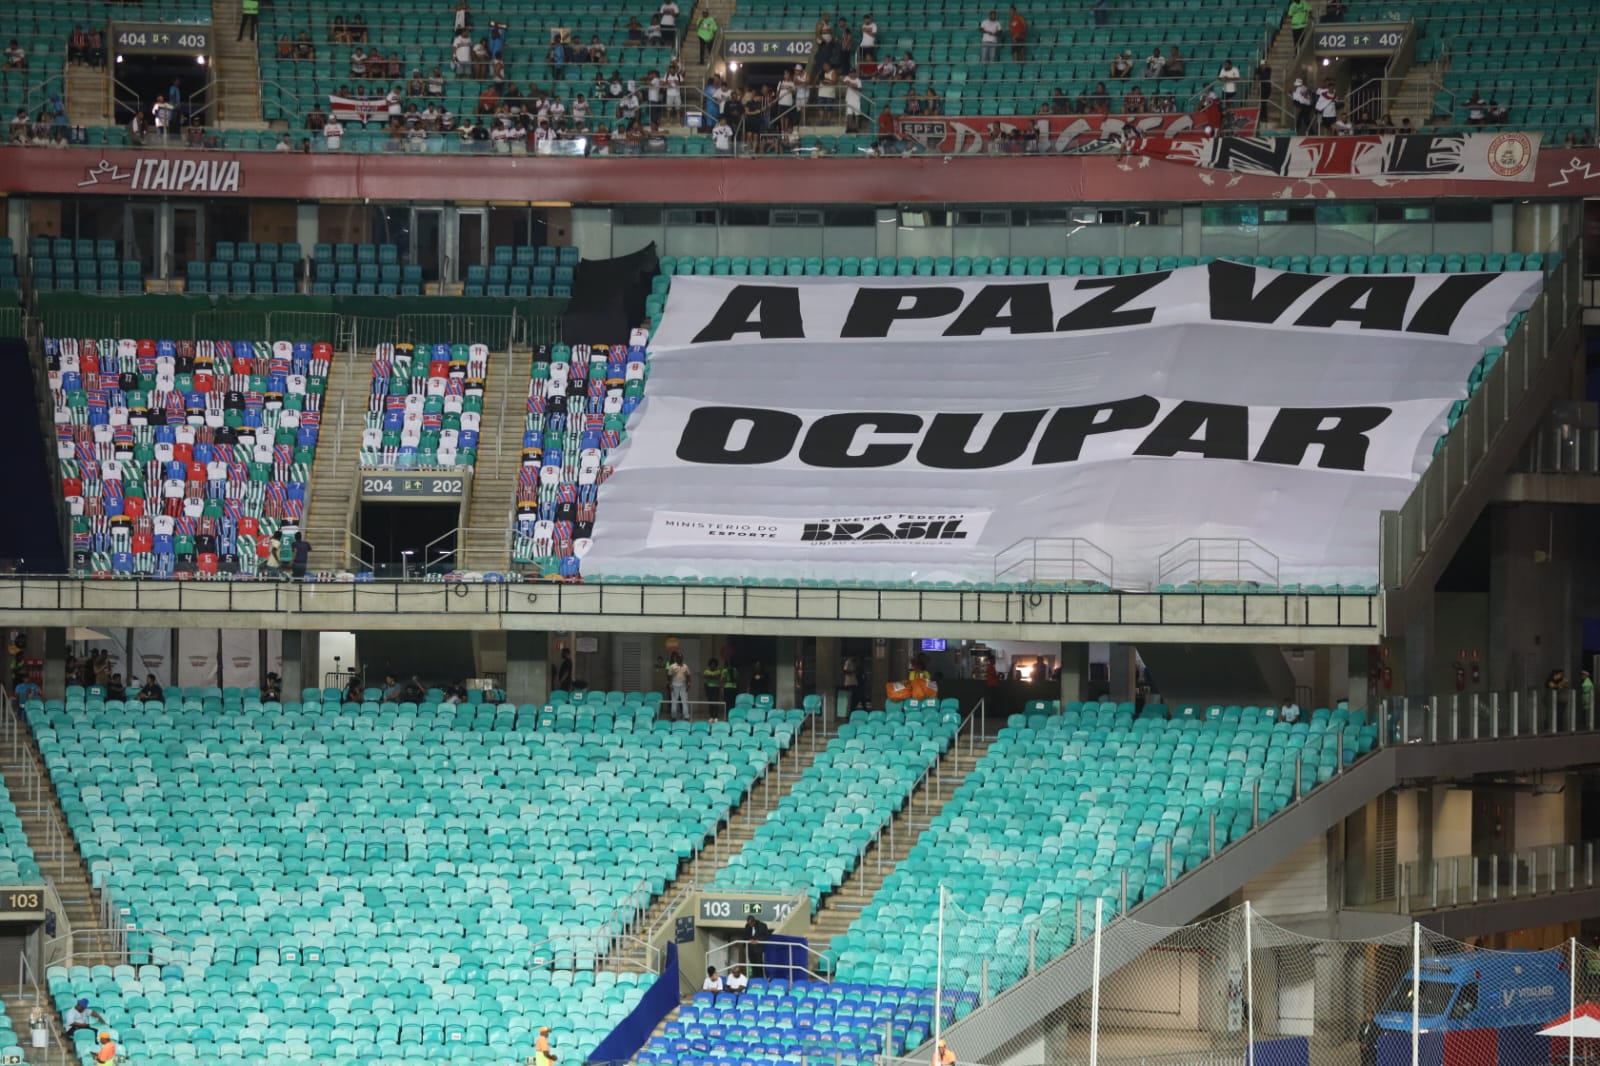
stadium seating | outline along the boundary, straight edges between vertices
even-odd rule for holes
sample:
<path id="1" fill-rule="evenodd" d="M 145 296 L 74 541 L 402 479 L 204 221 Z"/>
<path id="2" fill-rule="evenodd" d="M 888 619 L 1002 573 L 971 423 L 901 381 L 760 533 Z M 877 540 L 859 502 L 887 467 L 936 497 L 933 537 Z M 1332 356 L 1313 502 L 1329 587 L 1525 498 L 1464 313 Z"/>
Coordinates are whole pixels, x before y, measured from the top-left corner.
<path id="1" fill-rule="evenodd" d="M 554 297 L 567 298 L 571 296 L 575 270 L 579 260 L 579 250 L 573 246 L 557 246 L 502 245 L 492 248 L 493 263 L 487 268 L 480 264 L 469 266 L 464 282 L 463 295 L 470 296 Z"/>
<path id="2" fill-rule="evenodd" d="M 375 349 L 360 460 L 368 468 L 471 467 L 476 463 L 489 353 L 486 345 L 422 345 L 420 358 L 412 344 L 381 344 Z"/>
<path id="3" fill-rule="evenodd" d="M 1222 0 L 1196 8 L 1173 5 L 1155 9 L 1112 5 L 1107 26 L 1096 25 L 1090 5 L 1021 5 L 1029 24 L 1029 43 L 1024 62 L 1013 61 L 1008 43 L 1001 46 L 997 60 L 982 63 L 977 26 L 992 9 L 1005 16 L 1007 7 L 984 0 L 947 0 L 931 6 L 912 0 L 891 0 L 871 7 L 880 30 L 878 56 L 897 59 L 909 51 L 918 62 L 915 80 L 871 81 L 863 89 L 872 115 L 887 106 L 900 115 L 908 91 L 936 88 L 943 98 L 943 113 L 1006 116 L 1035 114 L 1061 87 L 1074 97 L 1100 81 L 1173 95 L 1187 111 L 1191 100 L 1212 82 L 1226 59 L 1233 59 L 1246 73 L 1253 69 L 1265 34 L 1280 23 L 1283 5 L 1262 0 Z M 732 24 L 736 29 L 812 31 L 819 9 L 800 0 L 742 0 Z M 1167 52 L 1176 44 L 1186 58 L 1185 76 L 1154 81 L 1142 78 L 1144 60 L 1156 46 Z M 1108 80 L 1111 58 L 1125 50 L 1133 52 L 1135 76 L 1123 84 Z M 859 31 L 859 20 L 852 19 L 852 32 Z"/>
<path id="4" fill-rule="evenodd" d="M 294 242 L 218 242 L 214 246 L 212 260 L 190 260 L 186 266 L 185 291 L 189 293 L 283 295 L 291 295 L 300 292 L 301 246 Z"/>
<path id="5" fill-rule="evenodd" d="M 824 896 L 839 886 L 878 831 L 902 808 L 925 771 L 947 750 L 962 720 L 957 700 L 951 699 L 880 711 L 857 711 L 756 830 L 754 835 L 714 878 L 713 888 L 809 893 L 814 912 Z"/>
<path id="6" fill-rule="evenodd" d="M 332 352 L 328 343 L 45 339 L 63 490 L 72 522 L 72 565 L 75 572 L 102 576 L 195 577 L 253 576 L 273 534 L 303 517 Z"/>
<path id="7" fill-rule="evenodd" d="M 1298 758 L 1302 790 L 1310 790 L 1375 743 L 1376 730 L 1359 711 L 1316 709 L 1308 720 L 1291 724 L 1276 720 L 1274 707 L 1179 707 L 1170 719 L 1165 706 L 1151 705 L 1136 716 L 1132 703 L 1074 703 L 1055 715 L 1041 700 L 1025 715 L 1012 715 L 991 747 L 846 934 L 831 944 L 837 975 L 851 981 L 898 984 L 921 979 L 933 951 L 938 905 L 934 886 L 943 882 L 953 903 L 974 920 L 947 924 L 948 971 L 971 992 L 978 992 L 979 973 L 959 960 L 988 956 L 990 992 L 1001 990 L 1021 977 L 1027 956 L 1026 929 L 1037 929 L 1036 960 L 1040 964 L 1072 946 L 1077 905 L 1103 897 L 1114 913 L 1122 904 L 1121 875 L 1126 874 L 1129 907 L 1167 885 L 1166 849 L 1170 843 L 1174 878 L 1209 857 L 1210 817 L 1215 814 L 1219 849 L 1252 828 L 1253 789 L 1259 784 L 1260 819 L 1270 818 L 1293 799 Z"/>
<path id="8" fill-rule="evenodd" d="M 401 78 L 368 78 L 366 94 L 381 96 L 395 82 L 404 87 L 414 69 L 428 74 L 437 66 L 445 76 L 445 96 L 438 102 L 462 117 L 472 115 L 484 83 L 452 75 L 449 49 L 453 33 L 448 7 L 425 0 L 408 0 L 367 7 L 353 7 L 328 0 L 283 0 L 263 8 L 259 45 L 263 82 L 263 111 L 266 119 L 285 119 L 297 130 L 314 103 L 327 108 L 327 96 L 345 85 L 354 85 L 349 64 L 351 45 L 332 42 L 330 25 L 337 14 L 347 22 L 359 10 L 367 25 L 367 53 L 399 56 L 403 69 Z M 509 23 L 507 51 L 511 80 L 521 86 L 546 85 L 551 81 L 544 59 L 549 27 L 566 27 L 586 45 L 596 36 L 609 50 L 604 64 L 570 64 L 564 69 L 564 84 L 570 96 L 589 91 L 598 72 L 619 72 L 624 79 L 641 80 L 651 70 L 665 72 L 672 55 L 666 48 L 627 47 L 627 27 L 630 14 L 648 24 L 651 8 L 606 7 L 576 0 L 561 0 L 532 9 L 523 4 L 474 10 L 474 40 L 487 36 L 487 19 L 494 18 Z M 309 33 L 317 50 L 315 60 L 281 59 L 277 43 L 284 35 L 296 40 L 302 31 Z M 685 9 L 679 26 L 686 26 L 690 13 Z"/>
<path id="9" fill-rule="evenodd" d="M 1348 21 L 1416 19 L 1420 30 L 1417 55 L 1419 61 L 1443 60 L 1446 66 L 1432 112 L 1435 122 L 1465 130 L 1469 128 L 1467 101 L 1476 90 L 1484 101 L 1496 100 L 1510 109 L 1509 129 L 1541 129 L 1556 136 L 1593 128 L 1595 112 L 1595 68 L 1600 42 L 1592 22 L 1593 6 L 1584 0 L 1518 0 L 1489 6 L 1456 0 L 1395 5 L 1377 0 L 1357 0 L 1349 6 Z"/>
<path id="10" fill-rule="evenodd" d="M 588 693 L 547 705 L 445 704 L 436 690 L 419 703 L 339 703 L 339 691 L 307 689 L 300 702 L 262 703 L 256 690 L 170 689 L 164 704 L 105 702 L 70 687 L 64 701 L 29 701 L 25 711 L 92 879 L 115 899 L 130 927 L 130 967 L 50 972 L 51 993 L 59 1007 L 85 994 L 111 1019 L 134 1060 L 156 1063 L 201 1060 L 502 1062 L 521 1058 L 538 1024 L 556 1027 L 564 1053 L 580 1062 L 639 999 L 646 978 L 597 966 L 598 941 L 575 934 L 616 934 L 642 882 L 658 894 L 793 736 L 806 712 L 734 707 L 726 723 L 657 722 L 658 694 Z"/>
<path id="11" fill-rule="evenodd" d="M 698 1063 L 720 1064 L 799 1063 L 804 1055 L 814 1062 L 847 1066 L 871 1066 L 879 1053 L 897 1055 L 925 1040 L 932 1023 L 933 989 L 797 980 L 755 979 L 743 995 L 698 993 L 661 1035 L 653 1038 L 635 1060 L 647 1066 L 685 1066 Z"/>
<path id="12" fill-rule="evenodd" d="M 0 237 L 0 292 L 11 292 L 20 288 L 14 243 L 10 237 Z"/>
<path id="13" fill-rule="evenodd" d="M 539 348 L 535 354 L 527 401 L 514 523 L 513 562 L 537 566 L 543 575 L 572 577 L 579 575 L 578 543 L 591 535 L 598 490 L 608 472 L 606 454 L 624 439 L 626 420 L 642 398 L 647 371 L 644 348 L 563 345 Z"/>
<path id="14" fill-rule="evenodd" d="M 140 293 L 144 291 L 142 266 L 137 260 L 119 260 L 117 241 L 38 237 L 29 241 L 29 253 L 32 284 L 37 291 L 73 291 L 110 294 Z M 5 267 L 0 264 L 0 275 L 4 275 Z M 0 276 L 0 287 L 4 287 L 4 279 Z"/>

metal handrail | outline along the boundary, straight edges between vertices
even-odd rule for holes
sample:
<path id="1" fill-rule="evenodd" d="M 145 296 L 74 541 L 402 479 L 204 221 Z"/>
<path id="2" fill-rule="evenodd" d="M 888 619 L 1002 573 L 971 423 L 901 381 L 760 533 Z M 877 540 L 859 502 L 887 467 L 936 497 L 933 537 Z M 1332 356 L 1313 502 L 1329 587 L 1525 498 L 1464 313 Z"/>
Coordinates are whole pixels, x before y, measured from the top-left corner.
<path id="1" fill-rule="evenodd" d="M 1380 522 L 1380 568 L 1384 588 L 1401 586 L 1423 558 L 1457 502 L 1483 473 L 1488 456 L 1507 429 L 1513 412 L 1525 399 L 1532 383 L 1553 355 L 1551 348 L 1579 315 L 1582 259 L 1581 239 L 1575 238 L 1562 248 L 1561 263 L 1547 274 L 1547 283 L 1528 310 L 1521 327 L 1506 342 L 1503 355 L 1484 375 L 1480 387 L 1469 399 L 1461 418 L 1446 436 L 1400 509 L 1383 513 Z"/>

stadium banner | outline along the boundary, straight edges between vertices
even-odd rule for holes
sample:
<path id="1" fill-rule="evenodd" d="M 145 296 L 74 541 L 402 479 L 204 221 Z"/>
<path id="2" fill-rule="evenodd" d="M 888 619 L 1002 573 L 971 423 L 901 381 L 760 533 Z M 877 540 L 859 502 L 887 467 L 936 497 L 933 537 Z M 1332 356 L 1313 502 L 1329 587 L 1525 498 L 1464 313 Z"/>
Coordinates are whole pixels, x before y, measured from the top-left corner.
<path id="1" fill-rule="evenodd" d="M 135 683 L 142 684 L 147 674 L 153 674 L 158 684 L 164 688 L 172 685 L 172 630 L 168 628 L 154 628 L 142 627 L 132 629 L 130 674 L 126 679 L 131 688 Z"/>
<path id="2" fill-rule="evenodd" d="M 901 116 L 895 121 L 898 135 L 938 154 L 981 154 L 999 134 L 1037 130 L 1039 154 L 1068 151 L 1089 142 L 1135 138 L 1201 137 L 1206 126 L 1204 112 L 1171 114 L 964 116 Z M 1228 130 L 1245 137 L 1254 135 L 1259 121 L 1259 108 L 1242 106 L 1228 113 Z"/>
<path id="3" fill-rule="evenodd" d="M 329 115 L 341 122 L 358 122 L 364 124 L 375 122 L 382 126 L 387 120 L 387 103 L 383 97 L 347 97 L 330 93 L 328 97 Z"/>
<path id="4" fill-rule="evenodd" d="M 255 630 L 221 630 L 221 674 L 223 687 L 233 687 L 246 688 L 260 685 L 262 678 L 260 632 Z"/>
<path id="5" fill-rule="evenodd" d="M 1158 556 L 1191 537 L 1249 539 L 1278 558 L 1282 582 L 1371 584 L 1377 572 L 1378 513 L 1406 499 L 1486 345 L 1502 344 L 1509 318 L 1532 303 L 1540 273 L 1337 276 L 1285 273 L 1220 260 L 1204 266 L 1129 276 L 961 279 L 677 277 L 652 345 L 650 385 L 602 492 L 584 573 L 992 581 L 1001 552 L 1028 539 L 1083 538 L 1110 555 L 1117 585 L 1135 589 L 1156 583 Z"/>
<path id="6" fill-rule="evenodd" d="M 1192 166 L 1243 174 L 1304 179 L 1346 178 L 1427 179 L 1533 182 L 1536 173 L 1538 152 L 1542 134 L 1508 131 L 1491 133 L 1294 137 L 1229 136 L 1212 138 L 1174 138 L 1169 135 L 1150 136 L 1129 145 L 1129 153 Z"/>
<path id="7" fill-rule="evenodd" d="M 210 629 L 179 629 L 178 634 L 178 654 L 177 684 L 183 687 L 219 687 L 218 630 Z"/>

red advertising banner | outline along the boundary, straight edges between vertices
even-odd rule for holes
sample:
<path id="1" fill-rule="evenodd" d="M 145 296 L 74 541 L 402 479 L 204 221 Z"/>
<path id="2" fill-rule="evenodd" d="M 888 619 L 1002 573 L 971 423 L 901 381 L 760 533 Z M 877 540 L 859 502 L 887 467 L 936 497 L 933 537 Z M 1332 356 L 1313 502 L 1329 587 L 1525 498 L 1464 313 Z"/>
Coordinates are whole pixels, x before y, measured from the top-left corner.
<path id="1" fill-rule="evenodd" d="M 1216 171 L 1194 163 L 1170 166 L 1146 139 L 1143 154 L 1126 151 L 1074 155 L 842 158 L 813 163 L 777 158 L 652 158 L 572 159 L 508 156 L 438 156 L 113 149 L 87 150 L 0 146 L 0 186 L 11 196 L 181 198 L 286 200 L 355 199 L 401 203 L 436 200 L 561 201 L 584 204 L 658 203 L 662 187 L 694 188 L 698 203 L 989 203 L 1000 189 L 1008 202 L 1031 203 L 1344 198 L 1490 197 L 1505 194 L 1507 178 L 1424 172 L 1402 176 L 1299 177 L 1240 167 L 1219 182 Z M 1532 163 L 1533 179 L 1518 178 L 1517 196 L 1569 199 L 1600 197 L 1600 150 L 1543 145 Z"/>
<path id="2" fill-rule="evenodd" d="M 1429 179 L 1532 182 L 1536 175 L 1541 134 L 1507 131 L 1448 135 L 1422 134 L 1259 138 L 1239 136 L 1197 138 L 1147 137 L 1126 146 L 1129 153 L 1166 161 L 1234 173 L 1309 180 L 1338 178 Z"/>
<path id="3" fill-rule="evenodd" d="M 1172 114 L 978 116 L 900 117 L 896 123 L 898 135 L 936 153 L 950 155 L 987 153 L 989 144 L 1005 137 L 1004 145 L 1011 145 L 1010 133 L 1037 133 L 1036 144 L 1028 150 L 1039 154 L 1066 153 L 1104 142 L 1123 142 L 1139 138 L 1171 139 L 1186 136 L 1203 136 L 1206 132 L 1205 112 Z M 1226 131 L 1244 137 L 1254 136 L 1259 120 L 1259 108 L 1237 108 L 1226 114 Z"/>

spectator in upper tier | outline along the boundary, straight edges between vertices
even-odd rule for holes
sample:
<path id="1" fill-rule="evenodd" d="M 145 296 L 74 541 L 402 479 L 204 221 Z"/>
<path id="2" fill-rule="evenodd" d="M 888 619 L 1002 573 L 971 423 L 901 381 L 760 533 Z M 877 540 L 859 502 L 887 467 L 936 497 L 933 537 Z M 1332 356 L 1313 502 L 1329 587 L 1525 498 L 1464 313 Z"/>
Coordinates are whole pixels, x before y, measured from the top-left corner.
<path id="1" fill-rule="evenodd" d="M 1028 31 L 1028 22 L 1013 4 L 1009 11 L 1008 28 L 1011 44 L 1011 53 L 1013 61 L 1022 62 L 1026 57 L 1026 46 Z"/>
<path id="2" fill-rule="evenodd" d="M 1160 47 L 1155 47 L 1145 63 L 1145 76 L 1149 79 L 1159 79 L 1165 75 L 1166 59 L 1163 55 Z"/>
<path id="3" fill-rule="evenodd" d="M 368 55 L 362 47 L 358 46 L 351 52 L 349 59 L 349 72 L 352 78 L 363 79 L 368 76 Z"/>
<path id="4" fill-rule="evenodd" d="M 312 132 L 320 132 L 327 123 L 328 117 L 320 105 L 314 103 L 305 120 L 305 129 Z"/>
<path id="5" fill-rule="evenodd" d="M 1147 109 L 1147 101 L 1139 87 L 1135 85 L 1130 88 L 1123 100 L 1123 112 L 1131 115 L 1144 114 Z"/>
<path id="6" fill-rule="evenodd" d="M 466 77 L 470 71 L 472 45 L 471 38 L 463 32 L 458 32 L 453 39 L 451 45 L 451 52 L 453 72 L 457 77 Z M 559 40 L 560 34 L 553 34 L 553 41 Z"/>
<path id="7" fill-rule="evenodd" d="M 308 32 L 302 30 L 295 42 L 296 60 L 316 60 L 316 49 Z"/>
<path id="8" fill-rule="evenodd" d="M 1186 76 L 1186 62 L 1178 45 L 1174 45 L 1169 48 L 1164 70 L 1165 76 L 1171 78 L 1180 78 Z"/>
<path id="9" fill-rule="evenodd" d="M 1239 82 L 1243 76 L 1231 58 L 1225 61 L 1218 74 L 1221 99 L 1225 107 L 1229 108 L 1233 106 Z"/>
<path id="10" fill-rule="evenodd" d="M 476 80 L 485 80 L 489 75 L 490 55 L 486 38 L 480 38 L 478 42 L 473 45 L 471 52 L 471 65 L 472 77 Z"/>
<path id="11" fill-rule="evenodd" d="M 5 57 L 4 70 L 9 71 L 15 70 L 24 71 L 28 69 L 28 64 L 26 52 L 19 44 L 16 39 L 11 39 L 5 51 Z"/>
<path id="12" fill-rule="evenodd" d="M 703 65 L 706 61 L 707 57 L 720 30 L 719 24 L 713 14 L 708 10 L 704 10 L 703 14 L 696 24 L 696 33 L 699 43 L 699 62 Z"/>
<path id="13" fill-rule="evenodd" d="M 568 61 L 567 48 L 560 32 L 554 32 L 551 38 L 551 43 L 547 53 L 547 61 L 550 80 L 558 82 L 563 79 L 566 65 Z"/>
<path id="14" fill-rule="evenodd" d="M 627 28 L 626 45 L 633 47 L 660 47 L 667 43 L 664 30 L 660 21 L 660 14 L 652 15 L 649 27 L 641 28 L 637 19 L 631 17 Z"/>
<path id="15" fill-rule="evenodd" d="M 1314 113 L 1314 102 L 1312 93 L 1303 79 L 1296 78 L 1294 82 L 1291 94 L 1291 99 L 1295 106 L 1296 132 L 1303 135 L 1309 131 Z"/>
<path id="16" fill-rule="evenodd" d="M 440 68 L 436 66 L 426 80 L 425 93 L 428 97 L 441 98 L 445 93 L 445 81 Z"/>
<path id="17" fill-rule="evenodd" d="M 1297 53 L 1313 12 L 1311 0 L 1291 0 L 1288 9 L 1288 16 L 1294 47 Z"/>
<path id="18" fill-rule="evenodd" d="M 734 133 L 725 116 L 719 116 L 716 124 L 711 132 L 714 149 L 718 154 L 731 154 L 734 142 Z"/>
<path id="19" fill-rule="evenodd" d="M 87 35 L 81 25 L 75 25 L 69 36 L 67 46 L 67 59 L 69 63 L 81 64 L 86 62 L 85 55 L 88 46 Z"/>
<path id="20" fill-rule="evenodd" d="M 325 147 L 330 151 L 339 151 L 342 147 L 342 138 L 344 131 L 342 124 L 334 117 L 330 117 L 328 122 L 324 124 L 322 131 Z"/>
<path id="21" fill-rule="evenodd" d="M 349 31 L 342 16 L 336 14 L 329 24 L 327 34 L 328 39 L 336 43 L 350 43 Z"/>
<path id="22" fill-rule="evenodd" d="M 997 58 L 999 38 L 1002 28 L 995 11 L 991 10 L 986 18 L 981 21 L 978 28 L 980 35 L 980 60 L 985 63 L 992 62 Z"/>
<path id="23" fill-rule="evenodd" d="M 86 61 L 91 67 L 98 68 L 104 65 L 105 58 L 102 32 L 97 28 L 91 28 L 87 35 Z"/>
<path id="24" fill-rule="evenodd" d="M 457 0 L 453 10 L 453 29 L 458 32 L 471 28 L 471 14 L 469 0 Z"/>
<path id="25" fill-rule="evenodd" d="M 664 0 L 657 12 L 657 20 L 660 26 L 662 41 L 667 47 L 676 48 L 678 41 L 678 23 L 681 12 L 680 8 L 676 0 Z"/>
<path id="26" fill-rule="evenodd" d="M 1271 94 L 1273 71 L 1265 56 L 1263 56 L 1254 72 L 1254 78 L 1257 83 L 1259 101 L 1263 106 L 1269 101 Z"/>
<path id="27" fill-rule="evenodd" d="M 859 58 L 861 63 L 875 63 L 877 58 L 877 41 L 880 34 L 879 28 L 872 14 L 869 13 L 863 18 L 860 29 Z"/>
<path id="28" fill-rule="evenodd" d="M 1466 103 L 1468 114 L 1468 124 L 1475 125 L 1483 125 L 1487 116 L 1487 106 L 1480 96 L 1478 91 L 1474 90 Z"/>
<path id="29" fill-rule="evenodd" d="M 349 24 L 348 29 L 351 43 L 368 43 L 368 31 L 363 14 L 357 13 Z"/>
<path id="30" fill-rule="evenodd" d="M 1110 77 L 1115 80 L 1130 78 L 1133 67 L 1133 54 L 1131 50 L 1125 50 L 1121 53 L 1114 56 L 1110 66 Z"/>
<path id="31" fill-rule="evenodd" d="M 26 144 L 28 137 L 29 123 L 26 110 L 19 108 L 11 121 L 9 128 L 11 144 Z"/>

